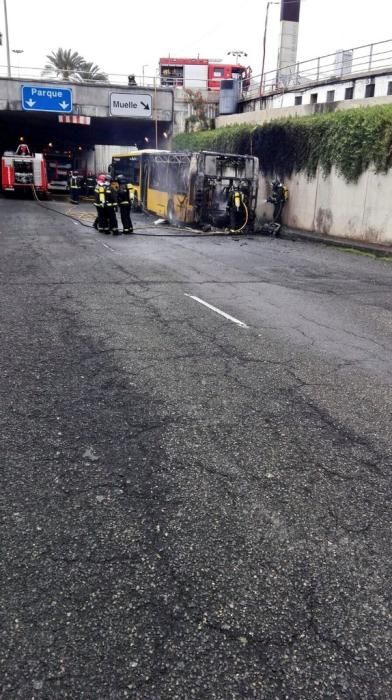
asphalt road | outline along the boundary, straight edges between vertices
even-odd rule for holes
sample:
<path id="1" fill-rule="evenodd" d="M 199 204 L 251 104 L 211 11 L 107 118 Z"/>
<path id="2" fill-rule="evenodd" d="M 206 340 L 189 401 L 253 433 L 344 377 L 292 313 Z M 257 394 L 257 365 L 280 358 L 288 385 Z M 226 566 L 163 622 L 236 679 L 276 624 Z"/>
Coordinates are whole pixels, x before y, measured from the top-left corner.
<path id="1" fill-rule="evenodd" d="M 152 237 L 150 233 L 166 233 L 137 216 L 136 228 L 143 236 L 108 238 L 31 202 L 0 200 L 1 335 L 0 340 L 1 528 L 1 586 L 0 698 L 10 700 L 33 698 L 144 699 L 366 699 L 391 697 L 391 556 L 390 495 L 392 388 L 392 264 L 322 246 L 262 238 Z"/>

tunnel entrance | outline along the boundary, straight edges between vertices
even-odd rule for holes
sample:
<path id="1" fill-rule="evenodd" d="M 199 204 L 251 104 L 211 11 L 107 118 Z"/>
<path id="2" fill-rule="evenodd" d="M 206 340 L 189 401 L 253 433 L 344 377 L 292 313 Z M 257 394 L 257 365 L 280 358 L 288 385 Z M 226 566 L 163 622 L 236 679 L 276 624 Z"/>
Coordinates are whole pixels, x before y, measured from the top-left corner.
<path id="1" fill-rule="evenodd" d="M 0 115 L 0 157 L 6 151 L 15 151 L 19 143 L 26 142 L 32 152 L 44 154 L 46 159 L 60 157 L 69 161 L 69 168 L 76 168 L 82 173 L 106 170 L 110 161 L 96 165 L 95 145 L 141 148 L 167 148 L 167 136 L 171 127 L 171 122 L 157 122 L 150 120 L 108 117 L 104 118 L 91 117 L 90 124 L 59 123 L 58 114 L 39 112 L 2 111 Z"/>

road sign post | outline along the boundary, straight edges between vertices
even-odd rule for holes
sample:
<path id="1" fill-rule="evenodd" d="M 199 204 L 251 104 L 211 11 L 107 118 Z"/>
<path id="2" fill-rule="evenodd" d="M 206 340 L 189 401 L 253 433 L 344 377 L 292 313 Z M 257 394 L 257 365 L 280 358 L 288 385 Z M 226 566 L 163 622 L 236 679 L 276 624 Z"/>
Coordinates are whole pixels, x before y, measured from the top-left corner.
<path id="1" fill-rule="evenodd" d="M 22 85 L 22 109 L 25 111 L 36 111 L 53 112 L 66 114 L 70 114 L 73 108 L 72 97 L 72 89 L 54 86 L 34 85 Z"/>

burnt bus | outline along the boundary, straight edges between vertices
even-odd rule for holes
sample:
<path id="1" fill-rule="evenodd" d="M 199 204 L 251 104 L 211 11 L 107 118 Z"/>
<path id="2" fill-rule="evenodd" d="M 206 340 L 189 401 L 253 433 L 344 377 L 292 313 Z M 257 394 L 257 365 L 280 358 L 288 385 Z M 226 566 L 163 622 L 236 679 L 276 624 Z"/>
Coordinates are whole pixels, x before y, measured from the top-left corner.
<path id="1" fill-rule="evenodd" d="M 140 150 L 113 156 L 111 169 L 112 177 L 122 173 L 133 187 L 137 206 L 145 210 L 167 219 L 173 224 L 182 224 L 193 225 L 200 228 L 211 226 L 228 229 L 233 232 L 251 230 L 254 224 L 258 187 L 259 161 L 255 156 L 220 153 L 210 151 L 190 152 L 173 152 L 153 150 Z"/>

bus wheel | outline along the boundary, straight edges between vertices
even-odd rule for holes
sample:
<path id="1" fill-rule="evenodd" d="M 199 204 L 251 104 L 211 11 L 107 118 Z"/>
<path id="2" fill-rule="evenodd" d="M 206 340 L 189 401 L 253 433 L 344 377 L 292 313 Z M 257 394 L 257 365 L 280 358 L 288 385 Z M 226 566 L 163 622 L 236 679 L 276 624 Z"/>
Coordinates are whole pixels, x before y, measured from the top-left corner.
<path id="1" fill-rule="evenodd" d="M 168 202 L 167 211 L 167 218 L 169 222 L 172 226 L 176 224 L 176 220 L 174 206 L 172 199 Z"/>

